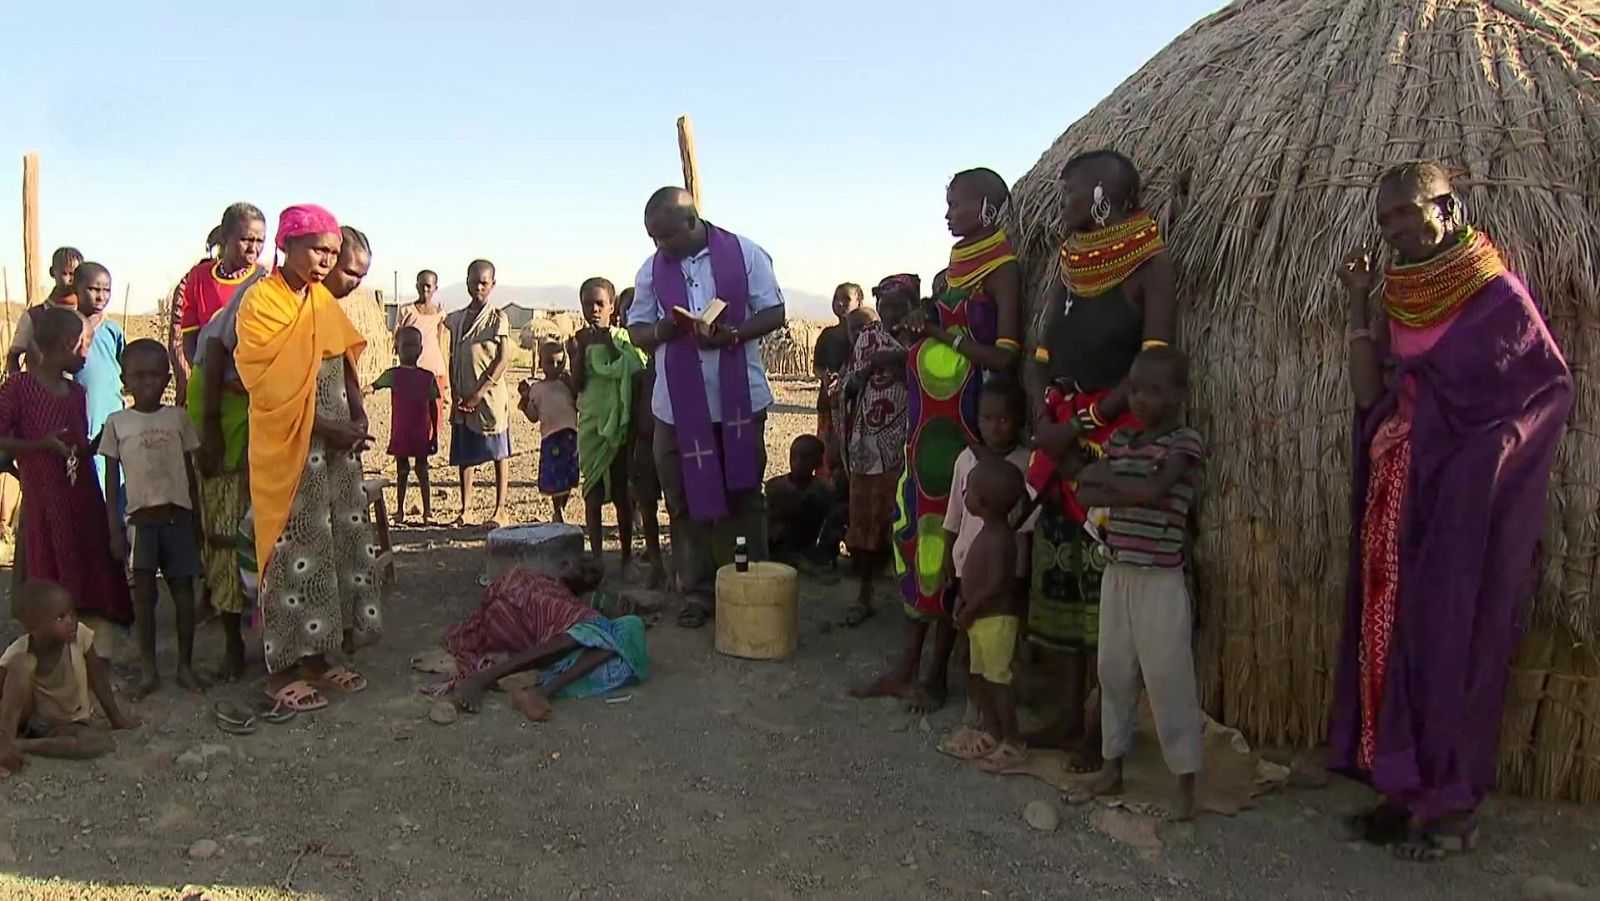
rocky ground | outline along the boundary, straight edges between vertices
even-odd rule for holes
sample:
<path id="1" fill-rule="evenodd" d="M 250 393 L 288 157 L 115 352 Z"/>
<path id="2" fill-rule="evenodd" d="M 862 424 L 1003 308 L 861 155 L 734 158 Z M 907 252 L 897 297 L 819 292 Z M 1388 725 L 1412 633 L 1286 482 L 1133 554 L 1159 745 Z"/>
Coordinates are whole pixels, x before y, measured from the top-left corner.
<path id="1" fill-rule="evenodd" d="M 684 632 L 667 621 L 651 633 L 654 678 L 611 699 L 559 703 L 552 722 L 531 725 L 494 695 L 482 714 L 437 726 L 408 661 L 477 604 L 482 531 L 398 530 L 398 588 L 383 641 L 356 659 L 372 687 L 321 712 L 247 737 L 227 737 L 210 724 L 209 700 L 247 698 L 256 687 L 216 688 L 205 702 L 169 688 L 135 708 L 148 724 L 118 737 L 118 751 L 95 764 L 37 761 L 0 786 L 0 898 L 203 898 L 1050 898 L 1577 898 L 1600 884 L 1600 812 L 1498 797 L 1489 803 L 1478 853 L 1433 865 L 1408 864 L 1332 837 L 1335 815 L 1364 803 L 1364 792 L 1349 783 L 1285 790 L 1238 816 L 1173 825 L 1099 805 L 1068 806 L 1041 781 L 986 776 L 933 752 L 934 741 L 961 716 L 953 707 L 923 720 L 889 701 L 857 703 L 844 690 L 871 675 L 896 643 L 900 620 L 885 614 L 857 630 L 834 628 L 851 587 L 804 586 L 800 652 L 788 663 L 753 663 L 717 656 L 710 631 Z M 805 383 L 783 384 L 769 439 L 776 461 L 792 436 L 812 426 Z M 521 520 L 548 519 L 549 510 L 535 494 L 532 428 L 518 426 L 514 514 Z M 1022 814 L 1029 802 L 1045 802 L 1059 815 L 1053 831 L 1030 826 Z M 220 655 L 219 635 L 207 630 L 199 653 L 208 660 Z M 436 513 L 455 516 L 454 494 L 442 490 Z"/>

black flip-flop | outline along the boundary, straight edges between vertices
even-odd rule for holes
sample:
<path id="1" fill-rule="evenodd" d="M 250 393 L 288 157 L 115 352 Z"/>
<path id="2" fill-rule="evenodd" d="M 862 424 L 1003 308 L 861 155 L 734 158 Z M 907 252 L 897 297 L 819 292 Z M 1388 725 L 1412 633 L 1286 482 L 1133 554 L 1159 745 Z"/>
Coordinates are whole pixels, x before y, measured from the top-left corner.
<path id="1" fill-rule="evenodd" d="M 256 715 L 261 719 L 271 724 L 280 725 L 290 722 L 296 717 L 296 711 L 282 704 L 263 699 L 257 702 L 255 706 Z"/>
<path id="2" fill-rule="evenodd" d="M 701 606 L 691 604 L 682 609 L 677 618 L 677 624 L 680 628 L 691 629 L 700 629 L 712 618 L 710 611 Z"/>
<path id="3" fill-rule="evenodd" d="M 214 720 L 219 730 L 232 735 L 251 735 L 257 731 L 255 716 L 235 703 L 228 701 L 218 701 L 213 706 Z"/>

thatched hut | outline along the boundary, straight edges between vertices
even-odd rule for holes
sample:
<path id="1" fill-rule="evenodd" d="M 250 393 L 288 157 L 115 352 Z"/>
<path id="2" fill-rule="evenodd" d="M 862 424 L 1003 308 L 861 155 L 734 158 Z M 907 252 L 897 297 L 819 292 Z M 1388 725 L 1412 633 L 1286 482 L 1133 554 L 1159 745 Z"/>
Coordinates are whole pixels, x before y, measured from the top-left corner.
<path id="1" fill-rule="evenodd" d="M 1600 312 L 1595 224 L 1600 186 L 1600 19 L 1594 4 L 1555 0 L 1242 0 L 1189 29 L 1061 136 L 1015 189 L 1018 237 L 1035 286 L 1055 276 L 1055 250 L 1060 240 L 1058 174 L 1075 152 L 1109 145 L 1133 157 L 1149 182 L 1145 202 L 1166 230 L 1179 276 L 1182 344 L 1195 360 L 1190 416 L 1214 446 L 1197 556 L 1203 697 L 1211 713 L 1264 741 L 1310 744 L 1323 738 L 1339 632 L 1348 524 L 1349 391 L 1345 374 L 1344 301 L 1333 276 L 1334 265 L 1352 245 L 1373 238 L 1372 193 L 1380 169 L 1409 158 L 1438 158 L 1456 167 L 1467 208 L 1532 284 L 1578 375 L 1576 409 L 1559 457 L 1546 533 L 1543 579 L 1527 637 L 1513 672 L 1501 750 L 1503 788 L 1545 797 L 1600 800 L 1600 606 L 1594 601 L 1600 526 L 1600 409 L 1592 328 Z"/>
<path id="2" fill-rule="evenodd" d="M 359 377 L 362 385 L 370 385 L 386 370 L 393 365 L 395 360 L 392 333 L 388 325 L 388 319 L 376 293 L 368 289 L 359 289 L 339 302 L 352 323 L 367 341 L 367 347 L 358 364 Z"/>

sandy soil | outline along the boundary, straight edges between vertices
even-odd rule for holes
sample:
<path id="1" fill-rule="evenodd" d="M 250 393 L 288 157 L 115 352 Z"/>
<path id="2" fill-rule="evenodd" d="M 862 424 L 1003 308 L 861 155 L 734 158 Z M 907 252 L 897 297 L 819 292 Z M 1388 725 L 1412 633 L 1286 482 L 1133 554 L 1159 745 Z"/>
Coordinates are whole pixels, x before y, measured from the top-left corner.
<path id="1" fill-rule="evenodd" d="M 1170 825 L 1101 806 L 1063 807 L 1059 831 L 1038 832 L 1021 819 L 1025 803 L 1058 797 L 1040 781 L 989 777 L 933 752 L 933 743 L 961 714 L 950 708 L 924 720 L 889 702 L 855 703 L 844 689 L 872 674 L 897 640 L 900 621 L 891 609 L 859 630 L 832 629 L 852 587 L 804 587 L 800 652 L 788 663 L 748 663 L 714 655 L 710 631 L 687 632 L 665 623 L 651 633 L 655 677 L 617 702 L 561 702 L 551 723 L 532 726 L 493 695 L 483 714 L 435 726 L 407 661 L 475 605 L 482 532 L 398 531 L 398 589 L 384 639 L 356 659 L 373 687 L 322 712 L 248 737 L 227 737 L 211 726 L 207 704 L 169 688 L 136 708 L 148 725 L 120 736 L 115 754 L 94 764 L 36 761 L 0 787 L 0 897 L 66 899 L 322 897 L 342 899 L 621 898 L 1518 898 L 1532 876 L 1600 885 L 1600 811 L 1496 798 L 1487 807 L 1480 852 L 1436 865 L 1406 864 L 1331 837 L 1334 816 L 1364 803 L 1363 791 L 1347 783 L 1275 794 L 1239 817 Z M 783 385 L 770 436 L 775 461 L 792 436 L 814 423 L 803 382 Z M 518 426 L 513 510 L 521 520 L 548 517 L 534 487 L 532 428 Z M 220 655 L 220 637 L 208 628 L 199 653 L 209 661 Z M 210 698 L 246 699 L 252 687 L 213 688 Z M 453 495 L 444 492 L 437 513 L 455 515 Z"/>

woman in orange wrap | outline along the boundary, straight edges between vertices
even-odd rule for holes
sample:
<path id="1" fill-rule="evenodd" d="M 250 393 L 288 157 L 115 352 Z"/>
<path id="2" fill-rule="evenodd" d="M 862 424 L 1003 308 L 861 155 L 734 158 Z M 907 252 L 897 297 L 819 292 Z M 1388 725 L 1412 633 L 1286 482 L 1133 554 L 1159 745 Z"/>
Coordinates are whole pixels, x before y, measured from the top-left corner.
<path id="1" fill-rule="evenodd" d="M 360 453 L 370 440 L 355 365 L 366 344 L 323 283 L 338 259 L 342 238 L 336 219 L 320 206 L 302 205 L 283 210 L 275 239 L 283 260 L 274 273 L 251 286 L 241 300 L 235 362 L 250 399 L 250 481 L 269 694 L 278 705 L 300 712 L 328 705 L 319 688 L 351 693 L 365 689 L 366 679 L 345 666 L 330 666 L 326 654 L 340 647 L 345 624 L 365 638 L 381 628 L 379 597 L 373 570 L 377 551 L 362 489 Z"/>

